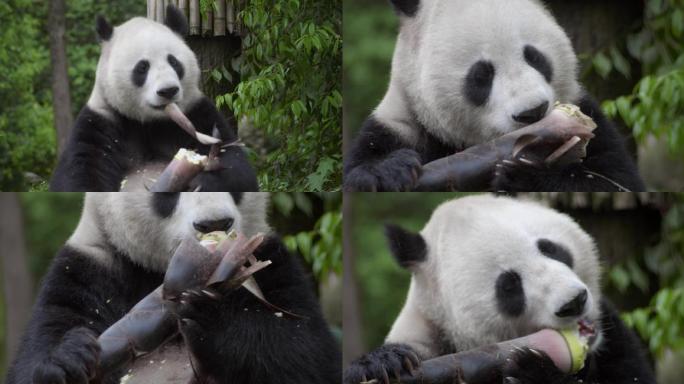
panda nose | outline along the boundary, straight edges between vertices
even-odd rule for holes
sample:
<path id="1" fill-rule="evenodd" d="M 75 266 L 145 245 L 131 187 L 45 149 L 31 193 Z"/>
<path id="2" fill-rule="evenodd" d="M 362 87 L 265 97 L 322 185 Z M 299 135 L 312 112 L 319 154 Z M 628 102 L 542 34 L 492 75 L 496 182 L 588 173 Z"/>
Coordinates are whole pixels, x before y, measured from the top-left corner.
<path id="1" fill-rule="evenodd" d="M 198 231 L 202 233 L 207 233 L 215 231 L 226 231 L 231 228 L 234 222 L 234 218 L 223 218 L 225 219 L 213 220 L 208 220 L 196 222 L 193 223 L 193 227 Z"/>
<path id="2" fill-rule="evenodd" d="M 178 92 L 180 87 L 174 86 L 170 87 L 164 88 L 163 89 L 159 89 L 157 92 L 158 95 L 167 99 L 172 99 Z"/>
<path id="3" fill-rule="evenodd" d="M 544 102 L 538 106 L 529 110 L 525 111 L 513 116 L 513 119 L 518 122 L 523 123 L 528 125 L 536 122 L 542 119 L 545 115 L 548 108 L 549 102 Z"/>
<path id="4" fill-rule="evenodd" d="M 582 314 L 584 310 L 588 295 L 587 290 L 585 289 L 570 301 L 562 306 L 555 314 L 557 316 L 562 318 L 567 317 L 571 317 L 578 316 Z"/>

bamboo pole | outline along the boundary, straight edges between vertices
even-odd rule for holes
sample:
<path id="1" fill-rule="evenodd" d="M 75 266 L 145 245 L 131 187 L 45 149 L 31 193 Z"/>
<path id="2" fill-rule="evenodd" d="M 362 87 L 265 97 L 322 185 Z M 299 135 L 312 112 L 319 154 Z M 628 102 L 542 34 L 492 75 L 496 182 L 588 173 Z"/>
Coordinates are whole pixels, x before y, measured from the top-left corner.
<path id="1" fill-rule="evenodd" d="M 200 15 L 199 8 L 199 0 L 190 0 L 189 8 L 190 20 L 190 35 L 200 35 L 200 22 L 199 13 Z"/>
<path id="2" fill-rule="evenodd" d="M 189 21 L 188 6 L 188 0 L 179 0 L 179 5 L 178 3 L 179 8 L 187 20 Z"/>
<path id="3" fill-rule="evenodd" d="M 227 29 L 230 34 L 234 34 L 236 29 L 235 26 L 235 6 L 234 1 L 230 0 L 226 0 L 226 17 Z"/>
<path id="4" fill-rule="evenodd" d="M 163 0 L 155 0 L 155 9 L 156 13 L 155 20 L 162 23 L 164 22 L 164 7 Z"/>
<path id="5" fill-rule="evenodd" d="M 215 3 L 217 4 L 216 13 L 214 16 L 213 31 L 213 36 L 225 36 L 226 28 L 226 0 L 220 0 Z"/>
<path id="6" fill-rule="evenodd" d="M 212 31 L 213 21 L 213 11 L 209 10 L 206 13 L 206 15 L 202 17 L 202 36 L 206 36 L 210 35 Z"/>

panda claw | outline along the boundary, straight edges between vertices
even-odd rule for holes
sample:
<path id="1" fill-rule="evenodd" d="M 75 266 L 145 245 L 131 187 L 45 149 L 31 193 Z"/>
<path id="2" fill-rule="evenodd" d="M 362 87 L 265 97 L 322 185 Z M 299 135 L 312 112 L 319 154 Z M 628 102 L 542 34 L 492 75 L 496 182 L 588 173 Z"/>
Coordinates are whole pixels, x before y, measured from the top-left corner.
<path id="1" fill-rule="evenodd" d="M 390 380 L 386 371 L 386 370 L 383 369 L 382 371 L 383 375 L 383 380 L 384 384 L 390 384 Z"/>

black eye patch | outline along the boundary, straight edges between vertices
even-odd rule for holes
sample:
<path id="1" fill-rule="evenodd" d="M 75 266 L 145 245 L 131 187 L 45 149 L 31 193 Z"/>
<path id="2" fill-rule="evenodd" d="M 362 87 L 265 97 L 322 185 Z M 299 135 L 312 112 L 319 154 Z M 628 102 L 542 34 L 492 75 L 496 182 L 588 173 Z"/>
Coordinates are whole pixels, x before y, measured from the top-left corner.
<path id="1" fill-rule="evenodd" d="M 155 212 L 162 218 L 169 218 L 174 211 L 179 199 L 180 195 L 181 194 L 177 193 L 157 192 L 159 193 L 152 193 L 152 205 Z"/>
<path id="2" fill-rule="evenodd" d="M 464 87 L 464 93 L 469 101 L 476 106 L 481 106 L 485 104 L 490 94 L 495 74 L 495 68 L 491 62 L 481 60 L 474 64 L 470 69 L 466 77 Z"/>
<path id="3" fill-rule="evenodd" d="M 143 86 L 146 80 L 149 71 L 150 65 L 149 61 L 145 60 L 140 60 L 133 69 L 132 74 L 132 81 L 136 86 L 141 87 Z"/>
<path id="4" fill-rule="evenodd" d="M 175 56 L 174 56 L 170 54 L 167 56 L 167 60 L 177 74 L 180 80 L 181 79 L 182 79 L 184 75 L 184 68 L 182 64 L 177 60 Z"/>
<path id="5" fill-rule="evenodd" d="M 525 296 L 521 277 L 517 272 L 510 270 L 500 274 L 496 282 L 496 296 L 498 308 L 503 314 L 513 317 L 521 316 L 525 308 Z"/>
<path id="6" fill-rule="evenodd" d="M 574 261 L 572 256 L 568 250 L 562 246 L 558 244 L 547 239 L 539 239 L 537 242 L 537 246 L 540 252 L 551 259 L 556 260 L 565 264 L 571 268 L 573 268 Z"/>
<path id="7" fill-rule="evenodd" d="M 526 45 L 524 48 L 524 57 L 527 63 L 543 75 L 547 82 L 551 82 L 553 75 L 553 69 L 551 64 L 545 55 L 538 50 L 534 47 L 530 45 Z"/>

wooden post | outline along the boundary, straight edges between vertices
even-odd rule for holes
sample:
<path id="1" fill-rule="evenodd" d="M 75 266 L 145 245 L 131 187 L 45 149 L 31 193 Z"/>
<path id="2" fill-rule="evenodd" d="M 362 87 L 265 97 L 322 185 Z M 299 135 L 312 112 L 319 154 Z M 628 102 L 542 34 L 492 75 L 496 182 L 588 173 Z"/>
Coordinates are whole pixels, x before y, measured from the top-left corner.
<path id="1" fill-rule="evenodd" d="M 188 22 L 190 21 L 188 10 L 188 0 L 179 0 L 179 7 Z"/>
<path id="2" fill-rule="evenodd" d="M 235 5 L 233 0 L 226 0 L 226 17 L 227 29 L 230 34 L 234 34 L 236 30 L 235 25 Z"/>
<path id="3" fill-rule="evenodd" d="M 155 20 L 159 22 L 163 23 L 165 18 L 164 11 L 164 4 L 163 0 L 155 0 L 155 9 L 156 13 Z"/>
<path id="4" fill-rule="evenodd" d="M 65 23 L 66 5 L 64 0 L 51 0 L 49 8 L 48 24 L 50 47 L 50 54 L 52 66 L 52 82 L 53 102 L 54 124 L 56 131 L 58 154 L 63 151 L 73 123 L 73 118 L 71 110 L 71 102 L 69 88 L 68 67 L 66 50 L 65 31 Z"/>
<path id="5" fill-rule="evenodd" d="M 205 15 L 202 16 L 201 26 L 202 32 L 202 36 L 207 36 L 211 35 L 213 23 L 213 12 L 211 11 L 207 11 Z"/>

